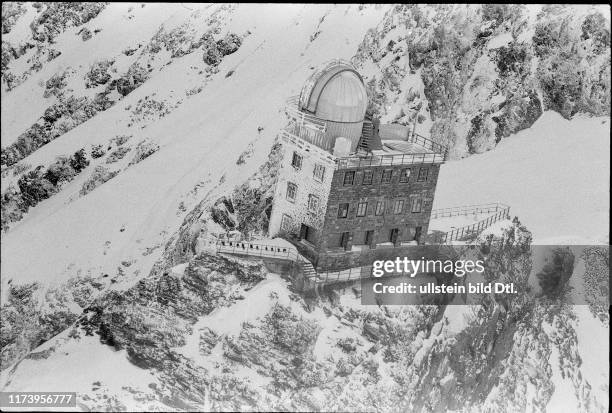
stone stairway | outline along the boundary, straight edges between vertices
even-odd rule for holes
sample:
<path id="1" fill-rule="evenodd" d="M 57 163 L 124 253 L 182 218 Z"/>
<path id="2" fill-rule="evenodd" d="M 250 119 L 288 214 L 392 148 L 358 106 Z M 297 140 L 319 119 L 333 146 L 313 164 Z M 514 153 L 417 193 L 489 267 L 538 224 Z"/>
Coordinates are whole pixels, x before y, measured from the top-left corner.
<path id="1" fill-rule="evenodd" d="M 358 145 L 359 148 L 368 151 L 371 147 L 373 139 L 373 125 L 371 121 L 365 120 L 363 124 L 361 138 Z"/>
<path id="2" fill-rule="evenodd" d="M 317 273 L 314 268 L 311 262 L 310 262 L 306 260 L 299 260 L 299 265 L 301 270 L 304 277 L 309 279 L 317 277 Z"/>

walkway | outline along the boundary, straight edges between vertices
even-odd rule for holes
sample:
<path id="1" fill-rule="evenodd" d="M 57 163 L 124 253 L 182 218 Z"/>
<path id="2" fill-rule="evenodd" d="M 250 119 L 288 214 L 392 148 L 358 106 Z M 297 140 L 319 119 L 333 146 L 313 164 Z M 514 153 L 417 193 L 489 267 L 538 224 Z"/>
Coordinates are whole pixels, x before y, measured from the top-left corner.
<path id="1" fill-rule="evenodd" d="M 317 284 L 332 284 L 362 279 L 372 278 L 372 266 L 359 267 L 336 271 L 316 272 L 311 262 L 301 256 L 293 246 L 275 244 L 270 240 L 247 241 L 219 240 L 216 244 L 216 253 L 221 253 L 273 259 L 295 263 L 299 266 L 302 273 L 305 278 Z M 437 244 L 449 244 L 453 241 L 461 241 L 475 237 L 494 223 L 509 218 L 509 206 L 499 203 L 472 205 L 433 210 L 431 214 L 432 220 L 439 218 L 462 216 L 477 214 L 487 216 L 473 224 L 454 229 L 434 235 Z M 386 277 L 398 275 L 391 273 L 386 273 Z"/>

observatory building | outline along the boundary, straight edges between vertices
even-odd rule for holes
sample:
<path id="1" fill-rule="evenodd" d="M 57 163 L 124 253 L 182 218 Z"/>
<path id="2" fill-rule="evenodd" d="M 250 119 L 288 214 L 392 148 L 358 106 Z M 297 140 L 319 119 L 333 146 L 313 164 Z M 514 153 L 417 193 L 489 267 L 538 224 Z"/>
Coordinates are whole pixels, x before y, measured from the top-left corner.
<path id="1" fill-rule="evenodd" d="M 289 99 L 285 108 L 290 124 L 281 132 L 282 146 L 282 158 L 276 184 L 269 228 L 270 236 L 281 236 L 294 244 L 300 253 L 309 259 L 317 270 L 336 270 L 371 264 L 374 260 L 392 257 L 398 247 L 420 244 L 427 231 L 440 165 L 445 161 L 445 147 L 415 134 L 406 126 L 394 124 L 380 125 L 378 120 L 366 117 L 368 102 L 366 88 L 362 77 L 350 63 L 342 60 L 335 60 L 326 64 L 312 74 L 301 89 L 300 95 Z"/>

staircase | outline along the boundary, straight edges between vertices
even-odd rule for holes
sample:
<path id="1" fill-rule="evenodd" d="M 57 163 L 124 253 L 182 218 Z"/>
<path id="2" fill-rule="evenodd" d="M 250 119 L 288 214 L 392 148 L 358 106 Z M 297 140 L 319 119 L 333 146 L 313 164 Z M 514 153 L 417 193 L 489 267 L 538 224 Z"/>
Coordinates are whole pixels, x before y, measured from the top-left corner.
<path id="1" fill-rule="evenodd" d="M 306 260 L 300 260 L 298 261 L 301 271 L 305 278 L 309 279 L 317 277 L 317 273 L 314 268 L 311 262 Z"/>
<path id="2" fill-rule="evenodd" d="M 361 136 L 358 146 L 358 148 L 367 151 L 371 151 L 374 138 L 374 130 L 372 122 L 366 119 L 363 124 Z"/>

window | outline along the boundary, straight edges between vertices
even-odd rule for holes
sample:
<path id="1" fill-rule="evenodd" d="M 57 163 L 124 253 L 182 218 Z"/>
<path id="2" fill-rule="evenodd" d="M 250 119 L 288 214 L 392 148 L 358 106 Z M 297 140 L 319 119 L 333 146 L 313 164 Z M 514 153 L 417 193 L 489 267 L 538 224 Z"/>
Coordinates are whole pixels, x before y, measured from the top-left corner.
<path id="1" fill-rule="evenodd" d="M 302 165 L 302 156 L 296 153 L 298 152 L 293 152 L 292 165 L 294 168 L 298 170 L 301 169 Z"/>
<path id="2" fill-rule="evenodd" d="M 286 232 L 290 231 L 292 223 L 292 221 L 291 217 L 285 214 L 283 214 L 281 221 L 281 230 Z"/>
<path id="3" fill-rule="evenodd" d="M 428 168 L 420 168 L 417 180 L 419 182 L 427 181 L 428 175 Z"/>
<path id="4" fill-rule="evenodd" d="M 396 244 L 398 240 L 399 234 L 399 229 L 397 228 L 395 228 L 390 230 L 389 241 L 390 242 L 394 244 Z"/>
<path id="5" fill-rule="evenodd" d="M 420 213 L 422 208 L 422 198 L 418 197 L 412 199 L 411 212 L 414 213 Z"/>
<path id="6" fill-rule="evenodd" d="M 381 183 L 386 184 L 384 183 L 389 183 L 391 182 L 392 174 L 393 171 L 391 170 L 384 170 L 382 176 L 382 178 Z"/>
<path id="7" fill-rule="evenodd" d="M 340 243 L 340 247 L 344 248 L 345 250 L 348 248 L 349 234 L 350 236 L 349 232 L 344 232 L 341 234 Z"/>
<path id="8" fill-rule="evenodd" d="M 293 183 L 289 182 L 287 184 L 287 188 L 286 199 L 291 202 L 295 202 L 297 194 L 297 185 Z"/>
<path id="9" fill-rule="evenodd" d="M 366 170 L 365 172 L 364 170 L 363 185 L 371 185 L 373 180 L 373 171 L 369 170 Z"/>
<path id="10" fill-rule="evenodd" d="M 338 218 L 346 218 L 348 215 L 349 204 L 347 203 L 343 203 L 339 205 L 338 214 Z"/>
<path id="11" fill-rule="evenodd" d="M 347 171 L 344 176 L 344 180 L 343 184 L 346 185 L 353 185 L 355 175 L 355 171 Z"/>
<path id="12" fill-rule="evenodd" d="M 404 200 L 396 200 L 394 206 L 394 214 L 401 214 L 403 210 L 404 204 Z"/>
<path id="13" fill-rule="evenodd" d="M 378 216 L 383 215 L 384 211 L 384 201 L 378 201 L 376 205 L 375 215 Z"/>
<path id="14" fill-rule="evenodd" d="M 366 215 L 367 207 L 367 202 L 362 202 L 364 203 L 358 203 L 357 212 L 357 217 L 362 217 Z"/>
<path id="15" fill-rule="evenodd" d="M 311 212 L 316 212 L 318 208 L 319 204 L 319 198 L 316 196 L 312 194 L 310 194 L 308 198 L 308 210 Z"/>
<path id="16" fill-rule="evenodd" d="M 410 173 L 410 169 L 406 168 L 408 169 L 403 169 L 401 170 L 399 182 L 402 183 L 407 183 L 409 180 Z"/>
<path id="17" fill-rule="evenodd" d="M 372 247 L 374 243 L 374 231 L 372 230 L 368 230 L 370 231 L 366 231 L 365 235 L 365 239 L 364 244 L 369 246 Z"/>
<path id="18" fill-rule="evenodd" d="M 321 182 L 324 180 L 325 174 L 325 168 L 324 166 L 319 164 L 315 164 L 314 171 L 313 175 L 315 179 Z"/>

